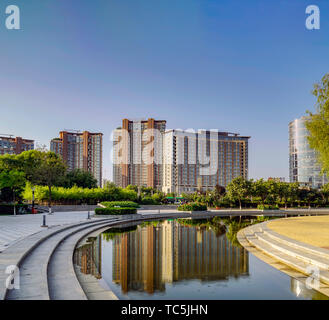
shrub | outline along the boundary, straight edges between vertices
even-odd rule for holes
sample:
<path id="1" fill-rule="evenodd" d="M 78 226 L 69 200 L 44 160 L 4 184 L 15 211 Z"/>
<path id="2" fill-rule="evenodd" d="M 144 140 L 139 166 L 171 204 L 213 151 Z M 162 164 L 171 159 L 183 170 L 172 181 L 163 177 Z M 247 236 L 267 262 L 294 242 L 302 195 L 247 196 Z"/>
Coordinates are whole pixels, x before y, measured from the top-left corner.
<path id="1" fill-rule="evenodd" d="M 119 215 L 132 214 L 136 214 L 138 209 L 129 207 L 127 208 L 121 207 L 119 208 L 113 207 L 110 207 L 106 208 L 96 208 L 95 210 L 95 214 L 98 215 Z"/>
<path id="2" fill-rule="evenodd" d="M 277 205 L 271 205 L 265 204 L 263 205 L 261 204 L 257 206 L 257 209 L 262 210 L 279 210 L 279 206 Z"/>
<path id="3" fill-rule="evenodd" d="M 144 196 L 140 202 L 141 204 L 148 205 L 156 205 L 160 204 L 160 202 L 153 198 L 149 196 L 146 196 L 145 198 Z"/>
<path id="4" fill-rule="evenodd" d="M 216 201 L 215 206 L 217 207 L 226 208 L 230 208 L 232 204 L 230 200 L 226 199 L 223 199 L 219 201 Z"/>
<path id="5" fill-rule="evenodd" d="M 103 201 L 136 201 L 138 197 L 136 192 L 116 187 L 106 188 L 96 188 L 92 189 L 84 188 L 80 188 L 75 186 L 69 189 L 61 187 L 53 187 L 52 192 L 52 199 L 54 204 L 63 205 L 78 205 L 83 203 L 92 204 L 96 204 Z M 35 193 L 35 201 L 40 204 L 47 203 L 48 195 L 48 188 L 43 186 L 36 186 Z M 31 201 L 32 199 L 32 192 L 31 187 L 28 183 L 23 194 L 24 199 Z"/>
<path id="6" fill-rule="evenodd" d="M 12 204 L 1 204 L 0 207 L 0 215 L 13 215 L 14 213 L 14 205 Z M 17 214 L 26 213 L 31 213 L 31 210 L 29 210 L 28 205 L 24 204 L 16 204 L 16 212 Z"/>
<path id="7" fill-rule="evenodd" d="M 178 207 L 178 211 L 205 211 L 207 210 L 207 206 L 203 204 L 197 203 L 190 203 L 181 205 Z"/>
<path id="8" fill-rule="evenodd" d="M 139 208 L 139 205 L 136 203 L 132 201 L 110 201 L 106 202 L 101 202 L 101 204 L 108 208 L 113 207 L 133 208 Z"/>

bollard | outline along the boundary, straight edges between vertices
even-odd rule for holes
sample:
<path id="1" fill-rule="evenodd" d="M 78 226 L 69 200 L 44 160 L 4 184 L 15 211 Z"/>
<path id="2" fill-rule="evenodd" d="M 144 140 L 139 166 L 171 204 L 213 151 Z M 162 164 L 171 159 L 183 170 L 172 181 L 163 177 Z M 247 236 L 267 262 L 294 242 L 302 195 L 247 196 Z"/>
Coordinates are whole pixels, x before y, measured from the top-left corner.
<path id="1" fill-rule="evenodd" d="M 43 225 L 42 223 L 41 227 L 48 227 L 46 224 L 46 215 L 43 215 Z"/>
<path id="2" fill-rule="evenodd" d="M 88 220 L 92 219 L 90 217 L 90 211 L 88 211 L 87 221 Z"/>
<path id="3" fill-rule="evenodd" d="M 49 213 L 47 214 L 52 215 L 52 208 L 50 206 L 48 209 Z"/>

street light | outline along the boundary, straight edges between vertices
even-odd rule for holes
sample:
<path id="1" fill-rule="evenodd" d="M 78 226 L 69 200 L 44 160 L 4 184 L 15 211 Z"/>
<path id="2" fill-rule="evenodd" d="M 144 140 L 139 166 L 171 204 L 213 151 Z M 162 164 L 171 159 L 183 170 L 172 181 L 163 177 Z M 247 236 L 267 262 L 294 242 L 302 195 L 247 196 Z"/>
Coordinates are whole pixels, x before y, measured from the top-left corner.
<path id="1" fill-rule="evenodd" d="M 34 212 L 34 208 L 35 202 L 34 204 L 35 200 L 34 195 L 35 190 L 35 186 L 34 186 L 31 188 L 32 192 L 32 215 Z"/>

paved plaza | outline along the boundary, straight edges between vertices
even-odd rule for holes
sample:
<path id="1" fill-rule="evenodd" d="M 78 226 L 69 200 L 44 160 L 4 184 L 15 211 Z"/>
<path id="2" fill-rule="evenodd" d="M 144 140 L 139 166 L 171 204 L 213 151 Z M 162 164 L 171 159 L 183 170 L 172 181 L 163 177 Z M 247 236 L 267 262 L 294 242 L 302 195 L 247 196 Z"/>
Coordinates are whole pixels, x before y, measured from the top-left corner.
<path id="1" fill-rule="evenodd" d="M 43 222 L 43 214 L 37 214 L 33 215 L 29 214 L 30 215 L 4 216 L 0 216 L 0 252 L 4 251 L 7 248 L 14 243 L 28 236 L 39 232 L 45 230 L 41 226 Z M 46 218 L 46 223 L 50 228 L 56 226 L 68 224 L 81 222 L 86 220 L 88 216 L 88 211 L 81 211 L 79 212 L 56 212 L 51 215 L 45 214 Z M 90 213 L 92 216 L 93 212 Z"/>
<path id="2" fill-rule="evenodd" d="M 284 220 L 272 221 L 268 223 L 268 227 L 276 232 L 292 239 L 296 240 L 318 247 L 322 248 L 329 249 L 329 216 L 314 216 L 312 217 L 296 217 Z"/>

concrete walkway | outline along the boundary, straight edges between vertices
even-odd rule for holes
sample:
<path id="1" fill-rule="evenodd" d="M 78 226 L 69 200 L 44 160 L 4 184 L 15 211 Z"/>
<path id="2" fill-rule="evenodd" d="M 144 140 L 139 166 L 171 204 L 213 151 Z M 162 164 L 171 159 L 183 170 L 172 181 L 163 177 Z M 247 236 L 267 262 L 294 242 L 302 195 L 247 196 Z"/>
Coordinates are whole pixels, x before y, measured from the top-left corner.
<path id="1" fill-rule="evenodd" d="M 37 214 L 33 215 L 29 214 L 30 215 L 4 216 L 0 216 L 0 252 L 2 252 L 7 248 L 18 241 L 28 236 L 39 232 L 45 229 L 41 227 L 43 220 L 43 214 Z M 56 212 L 51 215 L 46 214 L 46 223 L 50 228 L 56 226 L 69 224 L 81 222 L 86 220 L 88 212 L 81 211 L 79 212 Z"/>

